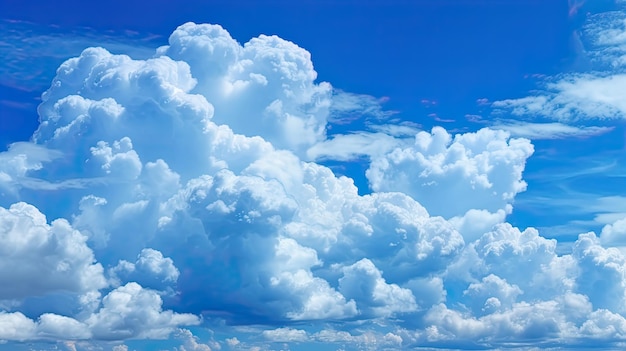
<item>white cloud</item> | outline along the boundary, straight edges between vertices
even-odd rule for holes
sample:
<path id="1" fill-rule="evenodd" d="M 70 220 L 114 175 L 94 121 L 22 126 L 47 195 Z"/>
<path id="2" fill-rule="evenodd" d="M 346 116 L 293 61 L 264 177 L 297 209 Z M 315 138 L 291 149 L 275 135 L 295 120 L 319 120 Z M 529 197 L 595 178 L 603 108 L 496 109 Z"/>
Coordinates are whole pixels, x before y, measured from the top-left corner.
<path id="1" fill-rule="evenodd" d="M 36 324 L 20 312 L 7 313 L 5 312 L 0 312 L 0 340 L 13 340 L 22 341 L 31 339 L 35 334 L 36 328 Z"/>
<path id="2" fill-rule="evenodd" d="M 188 63 L 194 76 L 200 81 L 194 91 L 203 94 L 215 107 L 214 121 L 219 124 L 228 124 L 236 133 L 252 136 L 259 135 L 279 148 L 286 148 L 302 152 L 311 145 L 325 138 L 325 129 L 331 104 L 332 87 L 327 83 L 313 83 L 317 77 L 310 58 L 310 53 L 294 44 L 278 37 L 261 35 L 242 46 L 230 37 L 228 32 L 217 25 L 187 23 L 177 28 L 170 37 L 168 46 L 159 49 L 159 53 Z M 253 119 L 259 123 L 250 123 Z"/>
<path id="3" fill-rule="evenodd" d="M 150 338 L 154 339 L 165 338 L 180 325 L 195 325 L 200 323 L 200 319 L 194 315 L 175 313 L 169 310 L 163 312 L 161 298 L 156 292 L 145 289 L 135 283 L 129 283 L 115 289 L 102 299 L 102 306 L 98 311 L 87 318 L 84 323 L 89 326 L 94 338 L 105 340 L 118 340 L 132 338 Z"/>
<path id="4" fill-rule="evenodd" d="M 366 174 L 373 191 L 400 191 L 410 195 L 425 206 L 431 214 L 447 217 L 460 216 L 473 209 L 495 212 L 508 207 L 513 201 L 516 194 L 526 189 L 526 183 L 521 179 L 526 160 L 533 152 L 533 147 L 527 139 L 510 139 L 507 132 L 482 129 L 475 133 L 460 134 L 453 137 L 441 127 L 434 127 L 431 133 L 421 132 L 416 135 L 414 145 L 404 148 L 397 148 L 384 156 L 373 159 L 371 165 Z"/>
<path id="5" fill-rule="evenodd" d="M 307 150 L 307 155 L 310 159 L 317 160 L 329 159 L 343 161 L 350 161 L 364 156 L 371 157 L 375 157 L 383 155 L 401 145 L 406 144 L 405 140 L 398 139 L 390 135 L 383 133 L 373 133 L 359 132 L 361 133 L 335 135 L 330 139 L 316 144 Z"/>
<path id="6" fill-rule="evenodd" d="M 543 90 L 531 96 L 515 99 L 510 99 L 493 102 L 493 107 L 511 111 L 515 115 L 524 115 L 539 116 L 565 122 L 578 121 L 588 119 L 623 119 L 626 114 L 626 104 L 621 93 L 626 86 L 626 75 L 624 71 L 626 64 L 626 48 L 624 41 L 625 33 L 623 5 L 619 5 L 618 11 L 601 13 L 591 16 L 588 20 L 588 24 L 583 30 L 583 37 L 586 38 L 585 49 L 595 71 L 591 73 L 575 73 L 561 75 L 547 82 Z"/>
<path id="7" fill-rule="evenodd" d="M 276 342 L 303 342 L 308 340 L 308 336 L 306 331 L 297 329 L 285 328 L 280 328 L 272 330 L 266 330 L 262 332 L 263 337 L 271 341 Z"/>
<path id="8" fill-rule="evenodd" d="M 41 125 L 24 153 L 13 149 L 1 156 L 12 163 L 1 170 L 15 180 L 32 172 L 56 184 L 71 181 L 91 185 L 87 188 L 50 187 L 48 194 L 64 205 L 53 208 L 35 189 L 24 188 L 18 193 L 38 207 L 21 203 L 0 211 L 6 243 L 0 280 L 0 298 L 21 300 L 0 316 L 0 340 L 30 340 L 38 338 L 120 340 L 132 338 L 166 338 L 180 327 L 203 322 L 196 314 L 203 312 L 217 324 L 279 324 L 284 327 L 259 333 L 265 339 L 278 342 L 352 343 L 376 349 L 405 347 L 409 342 L 474 342 L 491 347 L 509 343 L 584 337 L 592 332 L 609 338 L 620 336 L 624 301 L 624 258 L 618 249 L 605 249 L 594 234 L 581 235 L 570 254 L 556 254 L 556 240 L 544 238 L 533 227 L 522 231 L 504 222 L 516 195 L 526 188 L 521 174 L 534 148 L 529 140 L 512 138 L 507 131 L 489 129 L 453 136 L 442 128 L 416 133 L 410 144 L 398 138 L 416 130 L 378 126 L 379 133 L 345 135 L 326 140 L 325 128 L 334 111 L 365 111 L 373 116 L 381 113 L 375 101 L 363 96 L 343 95 L 334 105 L 331 85 L 317 82 L 308 52 L 280 38 L 262 36 L 240 46 L 219 26 L 188 24 L 179 27 L 154 59 L 137 60 L 92 48 L 63 64 L 39 109 Z M 351 178 L 336 176 L 329 168 L 304 160 L 307 149 L 310 157 L 348 158 L 361 153 L 374 157 L 367 175 L 374 193 L 360 196 Z M 23 313 L 38 306 L 32 295 L 68 293 L 81 306 L 66 316 L 48 311 L 33 321 Z M 219 344 L 202 343 L 189 331 L 179 331 L 180 351 L 217 349 Z M 347 329 L 310 332 L 296 328 L 299 322 L 325 328 L 330 320 Z M 109 292 L 96 259 L 110 269 L 114 289 Z M 72 225 L 62 218 L 49 224 L 38 208 L 72 219 Z M 560 124 L 548 124 L 551 135 L 574 131 Z M 158 291 L 164 285 L 178 290 L 164 301 Z M 622 222 L 609 226 L 601 237 L 608 241 Z M 233 337 L 226 343 L 233 347 L 254 347 Z M 414 329 L 410 332 L 395 330 L 401 324 Z M 336 151 L 348 143 L 359 147 Z M 369 150 L 364 141 L 378 141 Z M 43 256 L 47 265 L 36 266 Z"/>
<path id="9" fill-rule="evenodd" d="M 106 340 L 122 340 L 132 338 L 147 338 L 156 339 L 168 337 L 179 325 L 195 325 L 200 323 L 200 319 L 192 314 L 179 314 L 161 309 L 162 301 L 159 295 L 154 291 L 148 290 L 135 283 L 128 283 L 127 285 L 114 289 L 102 299 L 102 306 L 95 312 L 83 320 L 78 320 L 70 317 L 49 313 L 43 314 L 35 321 L 18 312 L 9 313 L 0 311 L 0 340 L 10 340 L 19 341 L 47 339 L 52 340 L 83 340 L 87 339 Z"/>
<path id="10" fill-rule="evenodd" d="M 125 137 L 117 141 L 115 141 L 111 148 L 107 143 L 102 141 L 98 142 L 97 146 L 91 148 L 91 152 L 94 157 L 102 162 L 102 169 L 108 174 L 116 175 L 120 172 L 120 176 L 131 179 L 138 177 L 141 172 L 142 164 L 137 153 L 133 148 L 131 138 Z"/>
<path id="11" fill-rule="evenodd" d="M 581 74 L 564 77 L 556 83 L 550 83 L 546 85 L 547 94 L 517 99 L 511 99 L 494 102 L 492 106 L 496 108 L 510 109 L 514 115 L 534 115 L 566 122 L 589 118 L 604 119 L 622 119 L 626 112 L 626 106 L 619 92 L 626 86 L 626 74 L 617 74 L 606 76 L 599 76 L 588 74 Z"/>
<path id="12" fill-rule="evenodd" d="M 503 123 L 497 123 L 489 128 L 504 130 L 508 132 L 513 136 L 527 138 L 532 140 L 551 139 L 559 139 L 575 137 L 581 138 L 599 135 L 607 133 L 613 130 L 613 127 L 581 126 L 577 127 L 559 123 L 541 123 L 519 122 L 507 122 Z"/>
<path id="13" fill-rule="evenodd" d="M 180 272 L 175 266 L 172 259 L 168 257 L 164 257 L 160 251 L 148 248 L 141 250 L 135 263 L 122 260 L 114 267 L 108 271 L 114 280 L 123 279 L 126 281 L 134 281 L 138 282 L 145 287 L 159 288 L 164 284 L 175 283 L 179 276 Z"/>
<path id="14" fill-rule="evenodd" d="M 8 150 L 0 153 L 0 193 L 6 191 L 15 196 L 16 192 L 22 184 L 22 179 L 26 177 L 30 172 L 39 170 L 43 168 L 43 164 L 62 157 L 62 153 L 55 150 L 51 150 L 41 146 L 26 142 L 20 142 L 9 145 Z"/>
<path id="15" fill-rule="evenodd" d="M 503 279 L 495 275 L 491 274 L 482 279 L 480 283 L 473 283 L 469 285 L 468 289 L 464 291 L 464 295 L 469 296 L 472 302 L 477 304 L 472 307 L 475 315 L 481 315 L 485 313 L 491 313 L 495 311 L 501 310 L 501 308 L 510 308 L 511 306 L 523 292 L 518 286 L 509 284 Z"/>
<path id="16" fill-rule="evenodd" d="M 600 236 L 600 240 L 603 245 L 612 246 L 626 246 L 626 217 L 616 221 L 614 223 L 605 225 L 602 229 Z"/>
<path id="17" fill-rule="evenodd" d="M 227 338 L 225 339 L 226 343 L 229 347 L 234 347 L 240 344 L 241 342 L 235 337 L 231 337 L 233 338 Z"/>
<path id="18" fill-rule="evenodd" d="M 213 349 L 209 345 L 199 342 L 199 338 L 193 334 L 190 330 L 184 329 L 180 329 L 177 333 L 177 338 L 182 339 L 183 343 L 179 348 L 175 348 L 175 350 L 182 351 L 210 351 Z M 219 350 L 219 344 L 217 344 L 216 350 Z"/>
<path id="19" fill-rule="evenodd" d="M 369 95 L 357 94 L 347 92 L 339 90 L 334 90 L 332 98 L 332 102 L 330 108 L 330 117 L 329 122 L 333 124 L 347 124 L 355 120 L 368 119 L 372 119 L 376 121 L 384 120 L 397 113 L 396 111 L 384 111 L 381 105 L 388 99 L 377 99 Z"/>
<path id="20" fill-rule="evenodd" d="M 48 224 L 45 216 L 34 206 L 24 203 L 16 203 L 7 209 L 0 207 L 0 234 L 3 244 L 0 252 L 0 298 L 9 299 L 41 295 L 53 292 L 64 291 L 82 292 L 101 289 L 106 286 L 102 266 L 96 262 L 93 253 L 86 243 L 87 238 L 74 228 L 65 219 L 59 219 Z"/>
<path id="21" fill-rule="evenodd" d="M 343 268 L 343 277 L 339 279 L 339 289 L 347 298 L 353 298 L 358 301 L 357 306 L 361 314 L 382 317 L 388 317 L 398 313 L 408 313 L 416 310 L 417 306 L 411 290 L 402 288 L 395 284 L 387 284 L 383 278 L 381 273 L 371 261 L 367 259 L 363 259 L 350 266 Z"/>

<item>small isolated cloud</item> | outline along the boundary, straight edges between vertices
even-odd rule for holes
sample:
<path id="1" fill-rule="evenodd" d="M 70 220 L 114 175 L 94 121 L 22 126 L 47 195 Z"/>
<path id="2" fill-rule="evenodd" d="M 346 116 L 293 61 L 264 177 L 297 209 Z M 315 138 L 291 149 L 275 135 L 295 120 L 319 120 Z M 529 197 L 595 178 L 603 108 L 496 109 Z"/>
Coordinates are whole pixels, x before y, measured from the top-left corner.
<path id="1" fill-rule="evenodd" d="M 438 104 L 439 103 L 435 100 L 429 99 L 423 98 L 425 99 L 421 99 L 420 102 L 423 106 L 429 107 L 430 106 L 434 106 Z"/>

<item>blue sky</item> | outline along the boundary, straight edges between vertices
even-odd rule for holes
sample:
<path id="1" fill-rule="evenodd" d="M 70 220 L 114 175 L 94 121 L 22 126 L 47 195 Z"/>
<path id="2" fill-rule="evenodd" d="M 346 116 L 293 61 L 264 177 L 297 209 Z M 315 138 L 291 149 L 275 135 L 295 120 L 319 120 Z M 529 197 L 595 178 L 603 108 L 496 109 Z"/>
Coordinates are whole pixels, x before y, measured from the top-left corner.
<path id="1" fill-rule="evenodd" d="M 626 338 L 626 109 L 622 92 L 626 86 L 626 5 L 622 0 L 504 1 L 267 1 L 188 1 L 176 6 L 167 1 L 113 1 L 89 4 L 70 0 L 53 2 L 4 1 L 0 8 L 0 161 L 0 283 L 0 350 L 321 350 L 622 348 Z"/>

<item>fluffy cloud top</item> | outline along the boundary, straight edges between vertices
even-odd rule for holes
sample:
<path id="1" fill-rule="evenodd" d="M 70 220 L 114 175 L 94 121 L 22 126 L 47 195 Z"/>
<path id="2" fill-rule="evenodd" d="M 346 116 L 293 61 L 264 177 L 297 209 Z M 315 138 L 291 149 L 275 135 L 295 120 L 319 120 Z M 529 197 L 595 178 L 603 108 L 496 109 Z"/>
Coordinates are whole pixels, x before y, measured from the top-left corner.
<path id="1" fill-rule="evenodd" d="M 309 52 L 292 43 L 275 36 L 262 35 L 249 41 L 242 46 L 233 39 L 227 31 L 217 25 L 187 23 L 177 28 L 169 38 L 169 45 L 159 49 L 158 54 L 188 63 L 193 76 L 200 82 L 193 91 L 204 95 L 215 108 L 214 121 L 219 124 L 227 124 L 234 132 L 251 136 L 258 135 L 279 148 L 288 148 L 299 153 L 305 151 L 307 147 L 325 138 L 325 129 L 331 103 L 331 86 L 327 83 L 314 83 L 317 76 L 312 64 Z"/>
<path id="2" fill-rule="evenodd" d="M 61 291 L 83 292 L 100 289 L 106 286 L 102 265 L 96 262 L 92 251 L 86 244 L 87 238 L 74 228 L 63 218 L 48 224 L 45 216 L 34 206 L 22 202 L 14 204 L 8 209 L 0 207 L 0 237 L 3 243 L 0 256 L 0 299 L 18 299 Z"/>
<path id="3" fill-rule="evenodd" d="M 510 139 L 507 132 L 482 129 L 475 133 L 452 136 L 442 128 L 436 126 L 431 133 L 421 132 L 416 135 L 414 145 L 404 148 L 398 148 L 381 157 L 374 159 L 366 173 L 372 189 L 376 191 L 399 191 L 410 195 L 425 206 L 431 214 L 447 217 L 462 216 L 468 211 L 474 209 L 495 212 L 500 209 L 507 209 L 512 202 L 516 194 L 526 189 L 526 183 L 521 179 L 526 160 L 535 151 L 532 145 L 527 139 Z M 442 196 L 449 193 L 450 197 Z"/>

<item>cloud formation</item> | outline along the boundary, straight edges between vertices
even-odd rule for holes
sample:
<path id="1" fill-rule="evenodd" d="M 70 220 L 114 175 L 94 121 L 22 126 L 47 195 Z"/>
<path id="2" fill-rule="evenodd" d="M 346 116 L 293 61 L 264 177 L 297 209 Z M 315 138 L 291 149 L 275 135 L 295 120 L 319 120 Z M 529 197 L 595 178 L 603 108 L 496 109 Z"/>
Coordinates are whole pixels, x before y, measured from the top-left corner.
<path id="1" fill-rule="evenodd" d="M 566 123 L 571 122 L 579 122 L 587 120 L 622 120 L 626 114 L 626 106 L 620 93 L 626 84 L 626 39 L 625 14 L 623 4 L 616 3 L 617 10 L 590 15 L 582 31 L 582 36 L 586 50 L 583 54 L 589 59 L 593 71 L 565 74 L 547 80 L 542 90 L 531 96 L 515 99 L 509 99 L 493 102 L 492 107 L 509 111 L 518 116 L 536 116 L 555 120 Z M 584 2 L 574 1 L 569 5 L 573 12 L 577 10 Z"/>
<path id="2" fill-rule="evenodd" d="M 308 51 L 277 37 L 259 36 L 241 46 L 220 26 L 189 23 L 180 26 L 153 58 L 144 60 L 113 54 L 102 48 L 89 48 L 61 65 L 38 110 L 41 122 L 30 143 L 15 144 L 0 156 L 0 181 L 5 192 L 0 197 L 0 234 L 6 243 L 0 253 L 0 340 L 120 341 L 172 337 L 180 341 L 177 351 L 259 347 L 232 337 L 220 344 L 201 341 L 187 326 L 223 325 L 228 331 L 251 328 L 267 342 L 314 342 L 336 346 L 348 343 L 381 349 L 428 345 L 435 347 L 465 343 L 486 347 L 561 341 L 577 346 L 595 337 L 604 346 L 624 336 L 625 257 L 618 249 L 602 246 L 621 235 L 622 221 L 606 227 L 598 238 L 594 233 L 581 234 L 568 253 L 557 253 L 557 240 L 544 238 L 535 228 L 519 229 L 505 222 L 517 194 L 525 190 L 523 168 L 535 149 L 530 141 L 492 128 L 454 135 L 439 126 L 406 139 L 407 129 L 379 128 L 378 133 L 351 136 L 376 140 L 369 150 L 331 150 L 351 141 L 349 134 L 328 139 L 325 130 L 334 112 L 364 109 L 363 113 L 380 114 L 364 97 L 334 94 L 329 83 L 318 83 Z M 366 175 L 373 192 L 361 196 L 353 180 L 311 160 L 330 154 L 342 159 L 365 153 L 371 162 Z M 52 310 L 60 295 L 68 300 Z"/>

